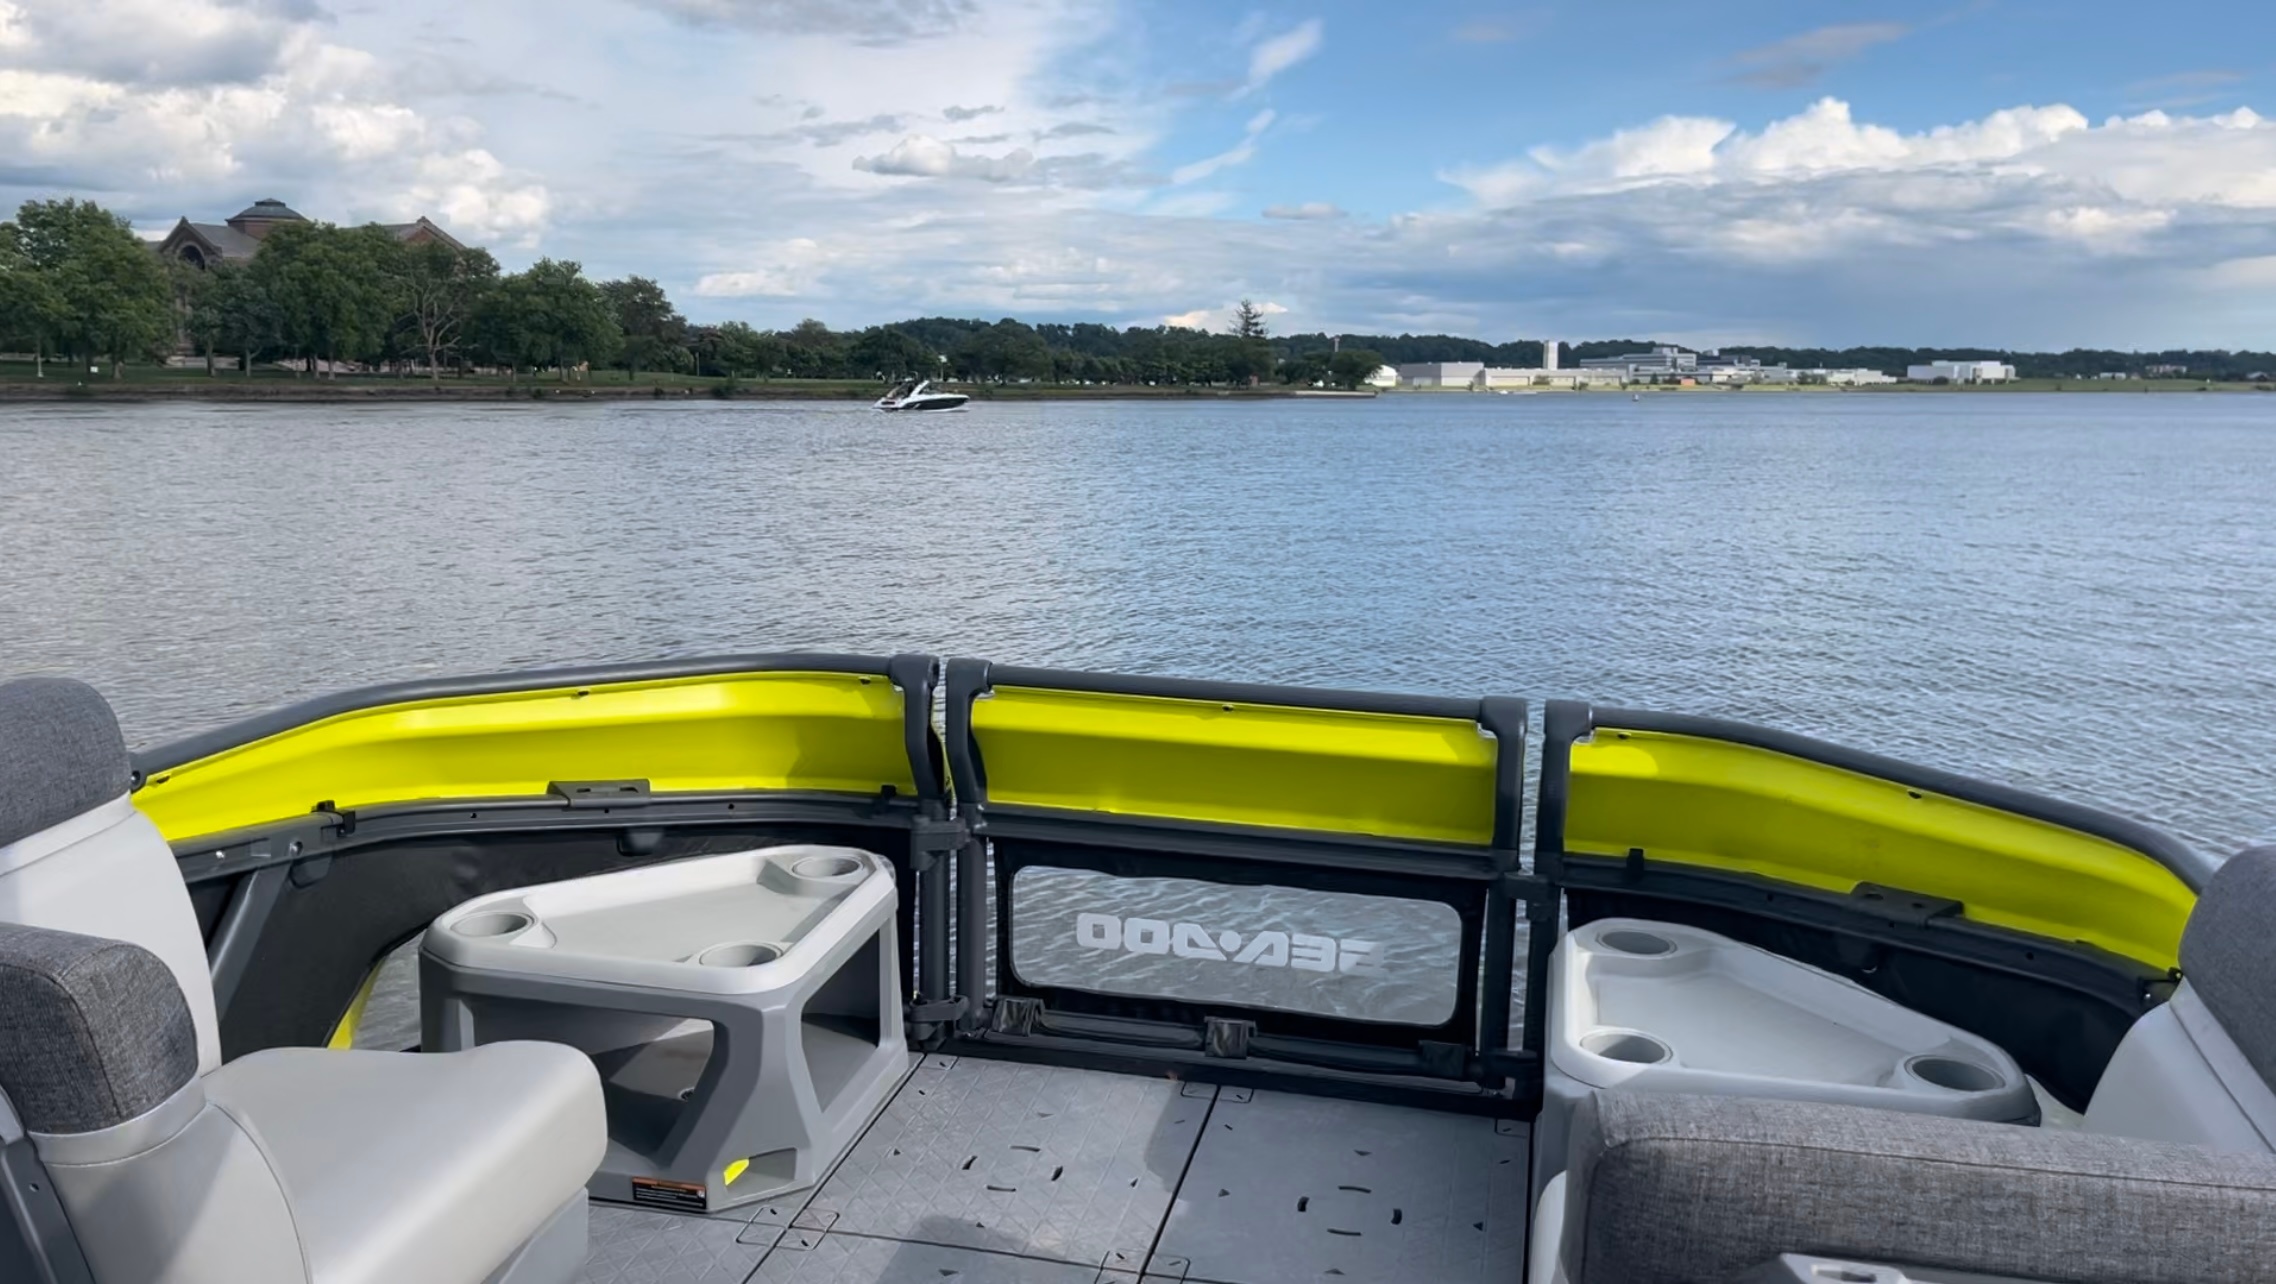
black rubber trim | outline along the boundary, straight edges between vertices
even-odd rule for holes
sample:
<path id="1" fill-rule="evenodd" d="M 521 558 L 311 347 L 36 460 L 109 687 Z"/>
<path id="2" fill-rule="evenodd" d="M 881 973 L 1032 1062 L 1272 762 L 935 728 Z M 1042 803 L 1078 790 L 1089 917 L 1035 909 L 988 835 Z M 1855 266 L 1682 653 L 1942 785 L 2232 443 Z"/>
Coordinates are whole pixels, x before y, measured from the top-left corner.
<path id="1" fill-rule="evenodd" d="M 910 694 L 911 748 L 916 744 L 916 726 L 929 726 L 931 657 L 910 655 L 885 658 L 832 653 L 776 652 L 520 671 L 461 677 L 418 679 L 372 686 L 321 696 L 134 754 L 135 784 L 163 771 L 328 718 L 355 711 L 415 701 L 515 692 L 566 686 L 610 684 L 743 673 L 811 671 L 882 677 L 905 688 L 921 674 L 926 685 Z M 930 755 L 911 754 L 918 785 L 931 784 L 937 797 L 938 782 L 925 780 Z"/>
<path id="2" fill-rule="evenodd" d="M 2180 840 L 2150 826 L 2112 813 L 1795 734 L 1722 719 L 1617 708 L 1583 707 L 1587 719 L 1582 729 L 1660 732 L 1726 741 L 1780 753 L 2058 825 L 2133 849 L 2159 862 L 2194 891 L 2201 891 L 2219 864 Z M 1569 755 L 1558 758 L 1559 765 L 1569 772 Z M 1561 841 L 1563 812 L 1560 807 L 1557 833 Z"/>

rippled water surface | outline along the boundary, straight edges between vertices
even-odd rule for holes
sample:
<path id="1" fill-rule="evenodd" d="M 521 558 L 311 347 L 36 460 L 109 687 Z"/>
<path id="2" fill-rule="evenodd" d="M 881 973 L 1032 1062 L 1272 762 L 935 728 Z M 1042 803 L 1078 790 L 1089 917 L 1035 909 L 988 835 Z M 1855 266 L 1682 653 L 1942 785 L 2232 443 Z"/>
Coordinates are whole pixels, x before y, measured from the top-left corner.
<path id="1" fill-rule="evenodd" d="M 2219 852 L 2276 833 L 2276 396 L 1933 396 L 1707 394 L 1648 397 L 1388 397 L 1371 402 L 990 405 L 918 421 L 845 405 L 265 407 L 0 407 L 0 673 L 71 672 L 103 686 L 141 745 L 330 689 L 421 675 L 754 649 L 925 650 L 1076 667 L 1457 694 L 1562 695 L 1753 720 L 2101 805 L 2161 824 Z"/>

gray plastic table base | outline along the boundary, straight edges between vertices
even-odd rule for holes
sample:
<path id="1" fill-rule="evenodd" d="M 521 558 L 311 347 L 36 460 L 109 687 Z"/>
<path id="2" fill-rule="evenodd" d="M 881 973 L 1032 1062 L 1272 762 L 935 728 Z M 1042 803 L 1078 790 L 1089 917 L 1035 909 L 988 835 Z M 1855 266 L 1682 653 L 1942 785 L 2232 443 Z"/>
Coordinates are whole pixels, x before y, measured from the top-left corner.
<path id="1" fill-rule="evenodd" d="M 677 1193 L 690 1212 L 730 1208 L 811 1186 L 825 1175 L 887 1101 L 907 1066 L 893 908 L 890 900 L 831 948 L 805 985 L 758 995 L 707 994 L 460 967 L 425 952 L 420 960 L 423 1047 L 446 1052 L 514 1038 L 569 1043 L 594 1056 L 609 1104 L 610 1145 L 587 1190 L 601 1200 L 656 1206 Z M 751 1161 L 731 1185 L 722 1180 L 729 1163 Z M 710 1031 L 685 1030 L 690 1021 L 710 1023 Z"/>

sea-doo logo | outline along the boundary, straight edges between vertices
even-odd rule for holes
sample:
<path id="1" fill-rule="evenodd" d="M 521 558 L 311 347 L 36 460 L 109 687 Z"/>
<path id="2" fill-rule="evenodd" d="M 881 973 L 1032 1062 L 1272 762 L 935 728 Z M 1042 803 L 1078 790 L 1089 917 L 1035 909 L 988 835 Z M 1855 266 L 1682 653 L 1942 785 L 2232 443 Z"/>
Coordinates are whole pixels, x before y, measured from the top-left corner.
<path id="1" fill-rule="evenodd" d="M 1084 912 L 1076 914 L 1075 939 L 1084 948 L 1267 967 L 1283 967 L 1316 972 L 1372 976 L 1385 974 L 1380 943 L 1373 941 L 1269 930 L 1245 934 L 1230 929 L 1212 932 L 1197 924 Z"/>

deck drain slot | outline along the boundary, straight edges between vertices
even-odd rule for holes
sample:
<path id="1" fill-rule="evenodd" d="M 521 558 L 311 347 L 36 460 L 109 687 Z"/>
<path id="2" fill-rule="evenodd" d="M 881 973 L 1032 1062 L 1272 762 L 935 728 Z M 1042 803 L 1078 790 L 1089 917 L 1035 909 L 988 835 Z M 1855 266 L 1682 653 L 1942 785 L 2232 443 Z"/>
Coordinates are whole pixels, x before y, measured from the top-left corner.
<path id="1" fill-rule="evenodd" d="M 1308 1206 L 1309 1200 L 1308 1196 L 1302 1196 L 1297 1202 L 1297 1211 L 1301 1213 L 1308 1211 Z"/>
<path id="2" fill-rule="evenodd" d="M 1371 1188 L 1353 1185 L 1342 1185 L 1337 1188 L 1342 1191 L 1366 1194 L 1372 1194 Z"/>
<path id="3" fill-rule="evenodd" d="M 1393 1225 L 1400 1225 L 1403 1221 L 1403 1210 L 1395 1207 L 1394 1209 L 1391 1221 Z"/>
<path id="4" fill-rule="evenodd" d="M 1349 1237 L 1361 1237 L 1363 1232 L 1357 1230 L 1353 1230 L 1337 1228 L 1328 1228 L 1328 1233 L 1335 1235 Z"/>

